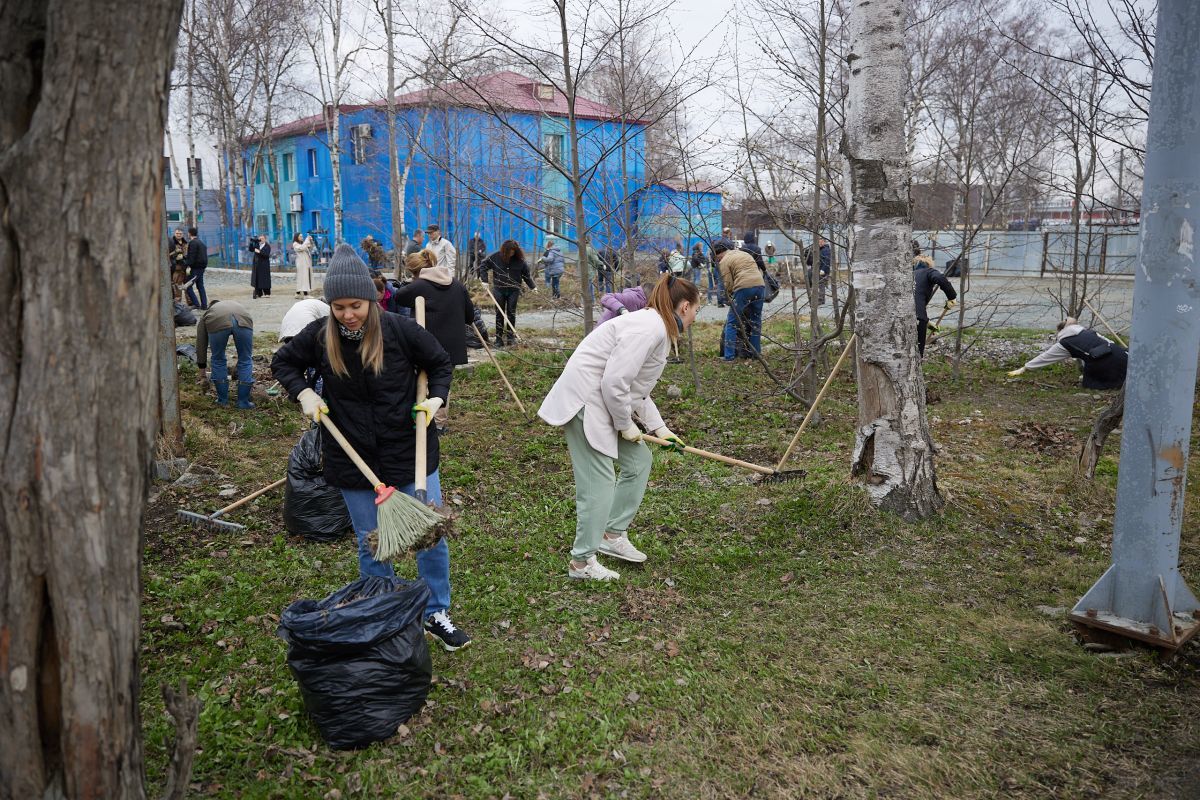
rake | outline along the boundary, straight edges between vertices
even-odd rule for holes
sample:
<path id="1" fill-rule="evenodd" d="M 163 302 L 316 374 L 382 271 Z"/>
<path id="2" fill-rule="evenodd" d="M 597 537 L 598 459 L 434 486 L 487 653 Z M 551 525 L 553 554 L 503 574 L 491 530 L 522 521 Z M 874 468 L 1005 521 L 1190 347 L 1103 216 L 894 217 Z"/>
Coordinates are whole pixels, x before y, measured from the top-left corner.
<path id="1" fill-rule="evenodd" d="M 176 512 L 179 520 L 198 528 L 207 528 L 222 531 L 239 531 L 245 529 L 243 525 L 217 518 L 225 515 L 229 512 L 246 504 L 265 493 L 281 486 L 286 482 L 286 477 L 278 480 L 217 511 L 210 515 L 206 515 L 181 509 Z"/>
<path id="2" fill-rule="evenodd" d="M 767 482 L 773 482 L 800 479 L 806 475 L 806 470 L 780 470 L 744 461 L 717 453 L 683 445 L 648 434 L 643 434 L 643 439 L 648 442 L 659 445 L 667 449 L 685 452 L 730 465 L 756 472 L 763 476 L 762 481 Z"/>

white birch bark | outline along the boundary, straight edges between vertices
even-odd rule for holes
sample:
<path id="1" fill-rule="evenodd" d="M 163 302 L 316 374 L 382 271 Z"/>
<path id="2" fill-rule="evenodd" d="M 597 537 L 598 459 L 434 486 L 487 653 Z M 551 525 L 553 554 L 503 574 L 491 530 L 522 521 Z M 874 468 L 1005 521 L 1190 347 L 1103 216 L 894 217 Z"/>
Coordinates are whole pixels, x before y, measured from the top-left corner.
<path id="1" fill-rule="evenodd" d="M 933 460 L 934 446 L 928 430 L 924 382 L 917 350 L 911 263 L 910 168 L 906 149 L 903 101 L 906 82 L 903 0 L 855 0 L 850 16 L 849 89 L 846 138 L 843 144 L 853 240 L 851 267 L 856 296 L 855 319 L 858 338 L 856 361 L 858 380 L 859 420 L 851 472 L 861 479 L 874 505 L 912 520 L 930 516 L 941 508 Z"/>

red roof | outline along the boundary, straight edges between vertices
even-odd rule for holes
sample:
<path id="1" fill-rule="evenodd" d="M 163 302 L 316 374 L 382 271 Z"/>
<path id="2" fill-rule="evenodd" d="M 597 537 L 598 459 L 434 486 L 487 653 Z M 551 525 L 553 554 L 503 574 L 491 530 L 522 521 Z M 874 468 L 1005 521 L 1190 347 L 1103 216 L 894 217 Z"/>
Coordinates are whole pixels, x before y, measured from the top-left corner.
<path id="1" fill-rule="evenodd" d="M 544 84 L 511 71 L 503 71 L 462 82 L 449 83 L 396 96 L 396 105 L 401 108 L 431 104 L 487 109 L 490 105 L 498 109 L 567 118 L 568 108 L 565 95 L 549 84 Z M 576 118 L 602 121 L 616 121 L 621 119 L 620 113 L 606 105 L 577 95 L 576 102 Z M 312 134 L 325 129 L 321 113 L 279 126 L 272 130 L 272 138 L 302 134 Z M 382 108 L 387 105 L 384 99 L 368 104 L 339 106 L 342 114 L 370 108 Z M 551 98 L 543 99 L 539 97 L 539 87 L 552 94 Z M 627 118 L 626 123 L 645 124 L 643 120 Z"/>
<path id="2" fill-rule="evenodd" d="M 683 192 L 723 194 L 722 190 L 718 185 L 708 181 L 701 180 L 690 183 L 684 180 L 672 179 L 665 179 L 655 182 L 673 190 Z"/>

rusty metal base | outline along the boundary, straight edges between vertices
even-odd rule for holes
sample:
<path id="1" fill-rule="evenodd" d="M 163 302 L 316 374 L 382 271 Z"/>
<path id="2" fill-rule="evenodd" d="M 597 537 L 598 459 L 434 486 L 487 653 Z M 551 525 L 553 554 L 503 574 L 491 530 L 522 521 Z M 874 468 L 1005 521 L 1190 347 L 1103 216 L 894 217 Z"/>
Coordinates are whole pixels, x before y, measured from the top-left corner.
<path id="1" fill-rule="evenodd" d="M 1175 652 L 1200 631 L 1200 620 L 1195 619 L 1191 614 L 1177 613 L 1172 615 L 1174 623 L 1172 632 L 1161 631 L 1157 626 L 1101 612 L 1093 614 L 1071 612 L 1068 616 L 1069 620 L 1081 627 L 1091 628 L 1149 644 L 1155 647 Z"/>

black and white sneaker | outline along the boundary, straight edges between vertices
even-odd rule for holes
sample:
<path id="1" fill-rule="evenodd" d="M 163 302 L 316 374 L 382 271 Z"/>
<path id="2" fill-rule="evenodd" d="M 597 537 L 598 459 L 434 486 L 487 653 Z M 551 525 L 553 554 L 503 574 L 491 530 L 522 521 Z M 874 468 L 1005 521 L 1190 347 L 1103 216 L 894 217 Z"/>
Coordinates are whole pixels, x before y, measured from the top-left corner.
<path id="1" fill-rule="evenodd" d="M 471 637 L 454 625 L 446 611 L 438 611 L 426 618 L 424 623 L 426 634 L 439 640 L 447 651 L 455 651 L 464 647 L 471 642 Z"/>

